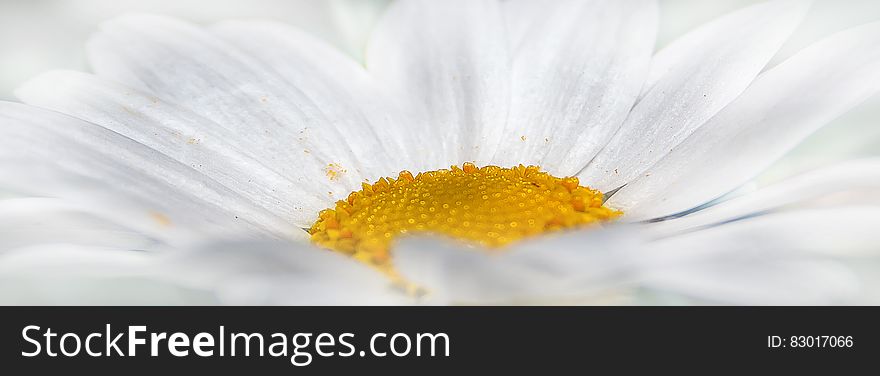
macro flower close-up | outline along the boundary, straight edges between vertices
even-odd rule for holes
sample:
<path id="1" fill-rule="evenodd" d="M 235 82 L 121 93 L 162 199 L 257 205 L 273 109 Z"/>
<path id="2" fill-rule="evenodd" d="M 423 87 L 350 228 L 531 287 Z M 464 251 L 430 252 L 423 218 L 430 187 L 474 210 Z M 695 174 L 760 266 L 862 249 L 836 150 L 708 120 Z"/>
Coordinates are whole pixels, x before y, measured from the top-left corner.
<path id="1" fill-rule="evenodd" d="M 858 23 L 820 37 L 780 58 L 780 52 L 811 11 L 812 2 L 796 0 L 763 1 L 722 14 L 658 46 L 658 26 L 664 14 L 653 0 L 394 0 L 377 11 L 375 23 L 363 33 L 364 49 L 353 54 L 315 35 L 279 21 L 244 19 L 202 24 L 163 15 L 127 14 L 101 23 L 83 45 L 91 71 L 53 70 L 34 76 L 15 89 L 16 100 L 0 103 L 0 304 L 465 305 L 880 304 L 880 157 L 861 156 L 767 178 L 767 172 L 822 128 L 880 92 L 880 22 Z"/>

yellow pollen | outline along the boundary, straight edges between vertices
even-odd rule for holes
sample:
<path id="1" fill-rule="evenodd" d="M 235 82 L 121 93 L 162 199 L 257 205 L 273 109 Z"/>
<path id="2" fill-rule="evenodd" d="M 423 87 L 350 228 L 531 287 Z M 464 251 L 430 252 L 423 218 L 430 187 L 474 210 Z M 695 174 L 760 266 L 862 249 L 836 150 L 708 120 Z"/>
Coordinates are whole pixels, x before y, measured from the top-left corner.
<path id="1" fill-rule="evenodd" d="M 488 248 L 497 248 L 522 239 L 558 230 L 582 227 L 614 219 L 623 213 L 603 206 L 603 193 L 580 185 L 576 177 L 558 178 L 541 171 L 538 167 L 520 165 L 513 168 L 490 166 L 479 168 L 469 162 L 460 167 L 420 173 L 415 177 L 408 171 L 401 172 L 397 179 L 382 178 L 372 185 L 363 183 L 360 191 L 352 192 L 346 200 L 337 201 L 335 208 L 321 211 L 318 219 L 309 231 L 312 241 L 320 246 L 344 253 L 395 276 L 390 254 L 394 239 L 407 234 L 427 233 L 443 235 Z"/>
<path id="2" fill-rule="evenodd" d="M 348 171 L 344 170 L 341 165 L 334 163 L 329 163 L 324 169 L 326 176 L 331 180 L 336 180 L 343 174 Z"/>

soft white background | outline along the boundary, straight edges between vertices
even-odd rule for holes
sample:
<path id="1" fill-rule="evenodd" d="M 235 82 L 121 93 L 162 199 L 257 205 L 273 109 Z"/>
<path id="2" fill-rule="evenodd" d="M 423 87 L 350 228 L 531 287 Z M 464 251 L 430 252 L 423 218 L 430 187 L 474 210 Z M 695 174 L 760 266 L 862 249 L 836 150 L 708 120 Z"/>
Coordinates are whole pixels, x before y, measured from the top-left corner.
<path id="1" fill-rule="evenodd" d="M 11 92 L 26 79 L 45 70 L 56 69 L 89 70 L 84 57 L 83 44 L 101 21 L 129 12 L 147 12 L 171 15 L 202 24 L 232 18 L 267 18 L 287 22 L 316 34 L 358 58 L 364 47 L 367 32 L 388 1 L 384 0 L 128 0 L 0 0 L 0 100 L 15 100 Z M 880 154 L 880 96 L 876 96 L 817 133 L 791 155 L 764 175 L 766 180 L 846 158 Z M 771 63 L 773 65 L 812 42 L 830 33 L 863 23 L 880 20 L 880 0 L 817 0 L 804 23 Z M 759 1 L 753 0 L 660 0 L 661 15 L 658 48 L 690 29 L 725 13 Z"/>

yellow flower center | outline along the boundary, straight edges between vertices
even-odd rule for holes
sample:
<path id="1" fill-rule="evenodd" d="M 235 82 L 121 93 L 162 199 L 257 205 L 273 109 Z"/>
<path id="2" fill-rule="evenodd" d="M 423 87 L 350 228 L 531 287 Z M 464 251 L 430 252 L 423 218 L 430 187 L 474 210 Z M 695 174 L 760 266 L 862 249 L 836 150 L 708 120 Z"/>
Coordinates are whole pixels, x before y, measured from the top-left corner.
<path id="1" fill-rule="evenodd" d="M 346 200 L 337 202 L 335 208 L 321 211 L 318 219 L 309 231 L 312 241 L 320 246 L 344 253 L 395 276 L 390 256 L 391 248 L 395 239 L 407 234 L 426 233 L 443 235 L 488 248 L 497 248 L 519 240 L 548 232 L 585 226 L 616 218 L 622 213 L 603 206 L 603 193 L 580 185 L 576 177 L 558 178 L 543 172 L 536 166 L 507 168 L 492 166 L 479 168 L 466 162 L 462 167 L 420 173 L 415 177 L 408 171 L 401 172 L 397 179 L 383 178 L 371 185 L 364 183 L 361 190 L 352 192 Z"/>

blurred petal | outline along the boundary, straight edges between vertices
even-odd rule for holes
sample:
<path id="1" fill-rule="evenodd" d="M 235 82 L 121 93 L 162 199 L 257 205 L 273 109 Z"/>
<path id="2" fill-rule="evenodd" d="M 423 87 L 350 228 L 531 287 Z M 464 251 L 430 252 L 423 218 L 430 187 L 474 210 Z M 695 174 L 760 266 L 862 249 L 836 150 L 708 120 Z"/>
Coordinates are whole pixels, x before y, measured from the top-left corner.
<path id="1" fill-rule="evenodd" d="M 839 207 L 830 209 L 787 212 L 751 218 L 656 241 L 645 241 L 640 226 L 630 225 L 603 230 L 589 230 L 517 244 L 507 249 L 492 253 L 447 242 L 428 239 L 408 239 L 401 242 L 395 252 L 395 265 L 405 277 L 428 288 L 430 304 L 522 304 L 643 303 L 636 291 L 663 292 L 687 296 L 699 303 L 732 304 L 860 304 L 880 301 L 880 295 L 874 291 L 880 279 L 873 277 L 874 267 L 860 267 L 880 263 L 880 232 L 875 231 L 880 223 L 880 208 Z"/>
<path id="2" fill-rule="evenodd" d="M 343 255 L 303 244 L 275 242 L 233 242 L 211 244 L 198 249 L 168 255 L 157 269 L 157 275 L 192 288 L 215 291 L 222 304 L 297 305 L 407 304 L 406 296 L 400 291 L 393 289 L 389 279 L 379 272 Z"/>
<path id="3" fill-rule="evenodd" d="M 42 245 L 18 248 L 12 251 L 3 253 L 0 265 L 0 271 L 5 275 L 31 274 L 35 269 L 46 275 L 61 273 L 67 273 L 81 275 L 91 275 L 99 273 L 109 276 L 120 276 L 140 272 L 141 268 L 149 264 L 155 257 L 149 253 L 136 251 L 126 251 L 114 249 L 102 249 L 94 247 L 56 244 L 58 245 Z"/>
<path id="4" fill-rule="evenodd" d="M 342 255 L 295 243 L 269 242 L 225 242 L 194 249 L 183 249 L 176 252 L 159 254 L 63 245 L 51 245 L 23 248 L 0 254 L 0 304 L 165 304 L 302 305 L 407 304 L 407 296 L 392 288 L 389 280 L 382 274 Z M 1 286 L 14 287 L 31 295 L 24 295 Z"/>
<path id="5" fill-rule="evenodd" d="M 504 26 L 499 3 L 494 0 L 401 0 L 392 4 L 378 25 L 368 46 L 367 66 L 377 79 L 408 105 L 419 110 L 425 122 L 429 122 L 428 130 L 414 126 L 411 132 L 426 132 L 432 141 L 429 146 L 419 151 L 435 162 L 433 167 L 444 167 L 470 160 L 486 164 L 494 154 L 503 131 L 509 100 L 509 59 L 505 41 Z"/>
<path id="6" fill-rule="evenodd" d="M 801 206 L 818 201 L 827 201 L 838 202 L 843 199 L 862 205 L 871 204 L 870 198 L 875 197 L 873 204 L 880 204 L 877 200 L 880 196 L 880 159 L 865 159 L 846 162 L 829 167 L 805 173 L 747 194 L 742 195 L 687 215 L 683 217 L 649 224 L 650 231 L 660 237 L 728 222 L 777 210 Z"/>
<path id="7" fill-rule="evenodd" d="M 559 175 L 575 175 L 605 145 L 629 112 L 643 83 L 654 44 L 657 22 L 657 7 L 653 0 L 591 1 L 568 0 L 550 2 L 515 0 L 505 3 L 508 28 L 527 30 L 513 49 L 513 75 L 510 113 L 495 162 L 501 165 L 538 164 Z"/>
<path id="8" fill-rule="evenodd" d="M 360 62 L 364 59 L 365 48 L 371 31 L 391 0 L 329 0 L 330 9 L 335 21 L 335 29 L 340 35 L 343 49 Z"/>
<path id="9" fill-rule="evenodd" d="M 594 302 L 622 287 L 634 277 L 630 274 L 634 261 L 628 258 L 631 249 L 639 245 L 638 237 L 624 229 L 602 230 L 594 229 L 520 243 L 491 254 L 483 249 L 473 249 L 454 243 L 425 238 L 408 239 L 401 242 L 394 251 L 394 264 L 404 277 L 429 289 L 429 302 L 437 304 L 462 303 L 490 303 L 499 304 L 520 303 L 543 304 L 565 302 Z"/>
<path id="10" fill-rule="evenodd" d="M 719 197 L 751 179 L 817 129 L 880 90 L 880 23 L 872 23 L 836 34 L 808 48 L 763 74 L 733 103 L 693 134 L 666 157 L 648 170 L 642 178 L 630 183 L 610 199 L 610 205 L 624 210 L 630 220 L 650 219 L 683 212 Z"/>
<path id="11" fill-rule="evenodd" d="M 501 2 L 502 15 L 505 23 L 506 37 L 508 44 L 508 50 L 513 54 L 525 38 L 533 23 L 537 21 L 534 12 L 539 12 L 544 10 L 548 7 L 552 7 L 556 5 L 556 0 L 507 0 Z"/>
<path id="12" fill-rule="evenodd" d="M 880 224 L 880 208 L 860 208 L 856 207 L 788 212 L 751 218 L 667 239 L 653 243 L 651 251 L 642 254 L 641 280 L 645 287 L 676 292 L 710 302 L 733 304 L 876 304 L 880 299 L 872 267 L 862 271 L 857 265 L 867 263 L 878 264 L 880 235 L 876 230 Z"/>
<path id="13" fill-rule="evenodd" d="M 209 292 L 188 289 L 168 282 L 148 277 L 145 272 L 154 262 L 154 255 L 143 252 L 135 252 L 118 249 L 98 249 L 91 247 L 53 244 L 27 247 L 0 254 L 0 305 L 144 305 L 148 304 L 169 305 L 185 304 L 192 305 L 217 303 Z"/>
<path id="14" fill-rule="evenodd" d="M 778 50 L 801 20 L 807 9 L 808 2 L 797 0 L 780 0 L 752 6 L 713 21 L 683 36 L 658 53 L 653 60 L 650 74 L 641 98 L 619 130 L 604 148 L 578 176 L 592 187 L 604 191 L 617 188 L 636 178 L 742 93 Z"/>
<path id="15" fill-rule="evenodd" d="M 163 246 L 156 240 L 88 213 L 88 209 L 69 204 L 57 199 L 47 198 L 9 198 L 0 200 L 0 253 L 13 249 L 42 244 L 66 244 L 115 249 L 158 249 Z"/>

